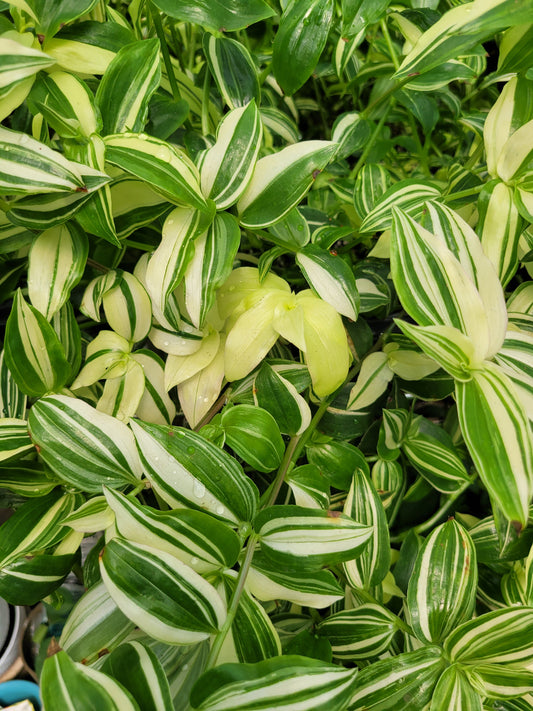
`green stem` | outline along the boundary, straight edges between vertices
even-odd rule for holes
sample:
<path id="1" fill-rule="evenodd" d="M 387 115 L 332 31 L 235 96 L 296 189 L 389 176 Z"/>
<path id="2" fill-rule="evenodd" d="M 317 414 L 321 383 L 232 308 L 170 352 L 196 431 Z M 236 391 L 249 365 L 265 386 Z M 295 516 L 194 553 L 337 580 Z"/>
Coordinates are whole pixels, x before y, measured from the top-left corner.
<path id="1" fill-rule="evenodd" d="M 210 100 L 209 96 L 210 86 L 210 79 L 211 77 L 209 69 L 206 66 L 203 88 L 203 97 L 201 113 L 201 120 L 202 132 L 205 137 L 209 134 L 209 106 Z"/>
<path id="2" fill-rule="evenodd" d="M 88 266 L 92 266 L 91 267 L 100 271 L 106 273 L 111 270 L 109 270 L 109 268 L 104 265 L 103 265 L 91 258 L 87 258 L 86 262 Z"/>
<path id="3" fill-rule="evenodd" d="M 134 240 L 126 239 L 121 243 L 125 246 L 131 247 L 137 249 L 147 252 L 151 252 L 155 250 L 155 245 L 151 245 L 138 242 Z"/>
<path id="4" fill-rule="evenodd" d="M 178 85 L 175 76 L 169 51 L 161 18 L 159 11 L 150 0 L 149 6 L 155 30 L 160 43 L 161 50 L 174 101 L 176 102 L 181 99 Z"/>
<path id="5" fill-rule="evenodd" d="M 392 98 L 388 105 L 373 132 L 363 152 L 351 172 L 350 177 L 351 179 L 355 179 L 365 163 L 368 156 L 378 138 L 393 105 L 393 101 Z"/>
<path id="6" fill-rule="evenodd" d="M 392 85 L 388 90 L 384 92 L 381 96 L 377 97 L 373 103 L 366 107 L 362 113 L 362 116 L 366 118 L 374 109 L 386 100 L 392 97 L 393 94 L 404 86 L 412 80 L 416 75 L 411 76 L 407 76 L 402 80 Z"/>
<path id="7" fill-rule="evenodd" d="M 478 195 L 486 185 L 482 184 L 473 188 L 455 193 L 452 193 L 443 197 L 444 202 L 450 202 L 467 197 Z"/>

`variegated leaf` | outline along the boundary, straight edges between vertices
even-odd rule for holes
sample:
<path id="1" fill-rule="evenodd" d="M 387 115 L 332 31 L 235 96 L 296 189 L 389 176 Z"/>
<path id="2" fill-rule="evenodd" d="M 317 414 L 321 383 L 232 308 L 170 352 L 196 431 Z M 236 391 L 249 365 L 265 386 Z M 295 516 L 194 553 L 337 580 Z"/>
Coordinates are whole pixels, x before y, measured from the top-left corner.
<path id="1" fill-rule="evenodd" d="M 471 667 L 467 667 L 467 675 L 472 685 L 478 692 L 481 696 L 491 698 L 504 699 L 516 697 L 522 698 L 527 694 L 533 693 L 533 671 L 519 668 L 515 669 L 497 664 L 484 664 Z"/>
<path id="2" fill-rule="evenodd" d="M 63 482 L 91 493 L 100 493 L 102 485 L 121 487 L 137 484 L 142 470 L 132 434 L 125 424 L 110 416 L 100 412 L 83 401 L 60 395 L 41 398 L 31 409 L 29 420 L 30 436 L 39 449 L 41 458 Z"/>
<path id="3" fill-rule="evenodd" d="M 151 327 L 152 312 L 150 299 L 145 289 L 136 277 L 128 272 L 122 271 L 118 280 L 114 281 L 113 285 L 106 289 L 102 296 L 102 302 L 106 318 L 111 328 L 124 338 L 133 343 L 140 341 L 147 335 Z"/>
<path id="4" fill-rule="evenodd" d="M 389 525 L 393 523 L 405 492 L 406 482 L 406 476 L 403 468 L 398 460 L 388 460 L 378 459 L 373 465 L 371 474 L 372 482 L 381 499 L 387 518 Z"/>
<path id="5" fill-rule="evenodd" d="M 264 361 L 254 379 L 253 396 L 255 404 L 269 412 L 273 416 L 277 423 L 281 433 L 293 436 L 300 434 L 307 428 L 311 420 L 311 411 L 305 399 L 301 396 L 293 385 L 270 365 Z"/>
<path id="6" fill-rule="evenodd" d="M 38 463 L 29 461 L 25 461 L 18 463 L 9 463 L 5 466 L 0 466 L 0 487 L 13 491 L 14 493 L 27 498 L 38 498 L 44 496 L 54 489 L 59 483 L 50 473 L 49 476 Z"/>
<path id="7" fill-rule="evenodd" d="M 244 473 L 238 462 L 209 441 L 192 431 L 180 428 L 172 428 L 132 421 L 131 426 L 136 438 L 144 470 L 154 489 L 170 506 L 179 507 L 185 505 L 194 509 L 207 511 L 216 517 L 235 523 L 252 520 L 255 514 L 258 498 L 257 488 Z"/>
<path id="8" fill-rule="evenodd" d="M 227 105 L 232 109 L 246 105 L 254 99 L 259 105 L 260 97 L 260 86 L 256 66 L 249 52 L 242 43 L 225 36 L 216 36 L 206 33 L 203 39 L 204 50 L 211 74 L 214 78 L 220 93 Z"/>
<path id="9" fill-rule="evenodd" d="M 33 449 L 33 444 L 28 434 L 28 430 L 27 421 L 14 418 L 0 418 L 0 462 L 12 461 L 21 458 Z"/>
<path id="10" fill-rule="evenodd" d="M 460 665 L 454 664 L 444 671 L 439 680 L 434 690 L 429 709 L 429 711 L 482 711 L 483 706 L 481 696 L 472 685 Z"/>
<path id="11" fill-rule="evenodd" d="M 360 554 L 371 538 L 372 530 L 370 526 L 358 523 L 350 517 L 338 512 L 324 511 L 320 509 L 310 509 L 297 506 L 272 506 L 258 513 L 254 523 L 261 545 L 261 549 L 267 558 L 280 565 L 290 566 L 301 572 L 317 570 L 324 566 L 352 559 Z"/>
<path id="12" fill-rule="evenodd" d="M 112 416 L 126 424 L 136 413 L 145 388 L 145 380 L 142 365 L 131 358 L 127 361 L 125 372 L 119 377 L 106 379 L 103 392 L 96 406 L 97 410 Z"/>
<path id="13" fill-rule="evenodd" d="M 149 349 L 141 349 L 134 352 L 131 357 L 143 367 L 145 387 L 135 415 L 141 420 L 155 424 L 172 424 L 176 413 L 176 408 L 174 403 L 168 395 L 165 385 L 164 363 L 158 355 Z"/>
<path id="14" fill-rule="evenodd" d="M 227 443 L 239 457 L 258 471 L 269 472 L 279 467 L 285 450 L 285 446 L 278 426 L 274 418 L 268 411 L 256 406 L 242 404 L 225 409 L 221 417 L 220 424 L 224 431 Z"/>
<path id="15" fill-rule="evenodd" d="M 432 184 L 416 182 L 413 178 L 396 183 L 379 196 L 370 212 L 366 212 L 360 228 L 360 232 L 371 232 L 382 231 L 390 227 L 392 223 L 392 216 L 391 209 L 394 207 L 402 210 L 406 215 L 410 215 L 416 218 L 420 217 L 424 208 L 424 201 L 436 198 L 440 195 L 440 190 Z"/>
<path id="16" fill-rule="evenodd" d="M 192 569 L 173 555 L 151 547 L 114 537 L 106 545 L 100 559 L 100 567 L 103 581 L 109 593 L 121 611 L 140 628 L 156 639 L 171 644 L 193 644 L 201 641 L 219 630 L 226 616 L 225 605 L 213 586 Z"/>
<path id="17" fill-rule="evenodd" d="M 296 505 L 314 509 L 317 508 L 328 509 L 330 502 L 330 488 L 327 481 L 319 469 L 310 463 L 293 468 L 285 478 L 285 480 L 292 492 Z"/>
<path id="18" fill-rule="evenodd" d="M 382 352 L 369 354 L 363 361 L 355 384 L 351 389 L 348 401 L 348 409 L 355 410 L 360 410 L 370 406 L 384 393 L 393 377 L 393 373 L 388 366 L 388 356 Z"/>
<path id="19" fill-rule="evenodd" d="M 0 37 L 0 53 L 2 68 L 0 72 L 0 88 L 3 89 L 14 83 L 26 78 L 32 77 L 41 70 L 51 66 L 55 63 L 54 59 L 38 49 L 26 46 L 21 42 L 9 37 Z"/>
<path id="20" fill-rule="evenodd" d="M 530 333 L 512 330 L 508 332 L 502 347 L 494 359 L 506 375 L 511 379 L 524 406 L 529 419 L 533 421 L 533 339 Z"/>

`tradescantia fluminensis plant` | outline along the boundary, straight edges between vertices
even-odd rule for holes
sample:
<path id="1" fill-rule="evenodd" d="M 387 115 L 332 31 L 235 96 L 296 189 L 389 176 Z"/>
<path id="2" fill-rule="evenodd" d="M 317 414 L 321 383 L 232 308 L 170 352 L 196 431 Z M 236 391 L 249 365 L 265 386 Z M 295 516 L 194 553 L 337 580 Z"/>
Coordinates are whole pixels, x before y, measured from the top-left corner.
<path id="1" fill-rule="evenodd" d="M 0 596 L 17 605 L 53 600 L 71 569 L 86 587 L 41 671 L 44 709 L 158 710 L 428 711 L 533 709 L 533 454 L 531 432 L 533 413 L 533 7 L 530 0 L 200 0 L 76 1 L 15 0 L 0 3 L 0 293 L 5 332 L 0 368 L 0 503 L 15 510 L 0 531 Z M 81 561 L 80 542 L 91 533 L 93 545 Z"/>

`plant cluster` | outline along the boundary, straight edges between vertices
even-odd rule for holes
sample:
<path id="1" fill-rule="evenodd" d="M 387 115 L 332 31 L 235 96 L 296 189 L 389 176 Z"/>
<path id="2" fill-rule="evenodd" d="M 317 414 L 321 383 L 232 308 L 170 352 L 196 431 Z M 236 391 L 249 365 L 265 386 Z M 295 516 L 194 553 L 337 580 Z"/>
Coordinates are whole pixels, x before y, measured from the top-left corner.
<path id="1" fill-rule="evenodd" d="M 61 584 L 72 570 L 86 587 L 39 672 L 45 710 L 236 711 L 533 710 L 533 443 L 533 271 L 533 7 L 530 0 L 137 0 L 11 0 L 0 3 L 0 306 L 6 327 L 0 366 L 0 504 L 15 511 L 0 531 L 0 596 L 14 604 L 56 603 Z M 82 557 L 81 542 L 91 534 L 92 548 Z"/>

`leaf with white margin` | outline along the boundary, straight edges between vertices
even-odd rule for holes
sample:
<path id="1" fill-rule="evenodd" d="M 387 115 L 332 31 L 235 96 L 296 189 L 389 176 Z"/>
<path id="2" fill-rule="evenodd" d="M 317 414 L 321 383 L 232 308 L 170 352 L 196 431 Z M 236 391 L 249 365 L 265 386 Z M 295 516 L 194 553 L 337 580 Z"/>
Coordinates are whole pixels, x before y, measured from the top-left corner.
<path id="1" fill-rule="evenodd" d="M 361 365 L 361 368 L 356 381 L 350 392 L 347 408 L 351 410 L 360 410 L 373 404 L 386 390 L 394 375 L 388 364 L 389 357 L 384 352 L 377 352 L 366 356 Z"/>

